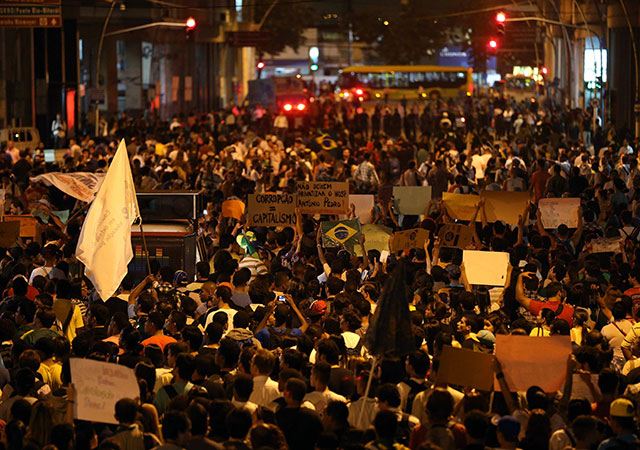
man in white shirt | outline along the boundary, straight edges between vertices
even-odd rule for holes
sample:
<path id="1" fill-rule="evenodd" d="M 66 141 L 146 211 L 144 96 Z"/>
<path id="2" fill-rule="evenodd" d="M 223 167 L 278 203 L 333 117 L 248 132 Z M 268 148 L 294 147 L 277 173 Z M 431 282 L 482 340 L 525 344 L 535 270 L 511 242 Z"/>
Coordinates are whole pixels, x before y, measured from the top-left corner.
<path id="1" fill-rule="evenodd" d="M 310 380 L 314 390 L 313 392 L 309 393 L 304 397 L 304 401 L 308 401 L 313 404 L 317 413 L 322 417 L 325 409 L 331 401 L 340 401 L 345 403 L 347 402 L 346 398 L 330 390 L 328 386 L 331 370 L 331 364 L 324 362 L 318 362 L 313 367 Z"/>
<path id="2" fill-rule="evenodd" d="M 269 377 L 275 365 L 275 357 L 270 351 L 263 349 L 258 349 L 251 361 L 250 370 L 253 380 L 253 389 L 248 401 L 263 407 L 269 407 L 272 402 L 280 396 L 278 388 L 278 383 Z"/>

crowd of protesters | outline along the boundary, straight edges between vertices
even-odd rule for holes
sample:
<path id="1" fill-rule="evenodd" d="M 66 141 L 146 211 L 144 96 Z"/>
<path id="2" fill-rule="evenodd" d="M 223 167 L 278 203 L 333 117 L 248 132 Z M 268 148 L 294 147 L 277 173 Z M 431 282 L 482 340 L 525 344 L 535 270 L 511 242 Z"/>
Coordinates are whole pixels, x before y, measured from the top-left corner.
<path id="1" fill-rule="evenodd" d="M 495 97 L 376 106 L 372 109 L 319 97 L 298 129 L 288 126 L 295 118 L 260 108 L 235 107 L 227 111 L 179 118 L 163 124 L 121 115 L 107 127 L 106 137 L 69 139 L 63 162 L 45 163 L 41 152 L 18 151 L 11 142 L 3 144 L 4 215 L 33 214 L 43 223 L 43 238 L 4 249 L 0 269 L 2 300 L 0 304 L 0 409 L 1 445 L 7 450 L 76 450 L 349 449 L 620 449 L 637 448 L 637 418 L 640 395 L 640 172 L 637 159 L 640 142 L 608 124 L 593 126 L 590 111 L 571 111 L 538 103 L 520 104 Z M 205 244 L 209 260 L 199 262 L 192 277 L 181 268 L 151 260 L 150 273 L 141 281 L 128 274 L 115 294 L 105 302 L 96 295 L 74 254 L 83 218 L 80 202 L 52 187 L 31 183 L 29 177 L 46 172 L 106 172 L 119 140 L 125 137 L 137 190 L 202 189 L 207 205 L 194 227 Z M 246 227 L 245 221 L 222 217 L 222 201 L 256 192 L 294 191 L 298 180 L 349 181 L 352 193 L 377 193 L 392 185 L 431 185 L 433 197 L 425 216 L 402 216 L 379 194 L 372 212 L 373 221 L 396 231 L 420 227 L 431 231 L 425 246 L 384 257 L 361 239 L 362 258 L 344 249 L 324 248 L 318 232 L 321 217 L 299 215 L 295 228 Z M 493 363 L 500 391 L 484 392 L 436 382 L 441 352 L 446 345 L 493 353 L 497 334 L 539 336 L 566 335 L 573 345 L 563 392 L 546 392 L 534 385 L 525 392 L 511 392 L 498 359 Z M 516 226 L 486 222 L 480 212 L 470 248 L 510 253 L 508 283 L 490 288 L 468 284 L 460 249 L 444 247 L 437 235 L 442 226 L 453 221 L 440 201 L 444 192 L 477 194 L 483 190 L 529 191 L 532 199 Z M 71 356 L 121 364 L 134 370 L 141 390 L 138 398 L 118 400 L 113 413 L 118 425 L 74 420 L 75 389 L 69 363 Z M 381 300 L 399 302 L 411 312 L 406 326 L 412 351 L 379 354 L 373 372 L 367 332 Z M 536 205 L 544 197 L 580 197 L 579 227 L 544 229 Z M 619 252 L 594 253 L 590 243 L 598 237 L 622 237 Z M 589 387 L 590 398 L 572 393 L 573 373 Z M 72 217 L 65 222 L 57 212 L 67 210 Z"/>

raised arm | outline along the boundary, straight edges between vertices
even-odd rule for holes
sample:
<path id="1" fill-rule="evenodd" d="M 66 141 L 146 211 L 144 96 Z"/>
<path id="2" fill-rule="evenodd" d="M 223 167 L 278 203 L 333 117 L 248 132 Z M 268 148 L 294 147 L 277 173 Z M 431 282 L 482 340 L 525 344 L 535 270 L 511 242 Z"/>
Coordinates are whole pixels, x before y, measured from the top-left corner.
<path id="1" fill-rule="evenodd" d="M 516 285 L 516 300 L 525 308 L 529 309 L 531 300 L 525 295 L 524 290 L 523 276 L 528 275 L 535 276 L 534 272 L 523 272 L 519 274 Z"/>
<path id="2" fill-rule="evenodd" d="M 517 404 L 511 393 L 510 389 L 506 380 L 499 360 L 494 356 L 494 366 L 495 376 L 497 380 L 504 398 L 505 402 L 510 414 L 512 414 L 518 409 Z"/>
<path id="3" fill-rule="evenodd" d="M 582 207 L 579 207 L 577 211 L 578 218 L 578 222 L 576 231 L 571 238 L 571 241 L 575 249 L 576 248 L 577 248 L 581 238 L 583 230 L 583 220 Z"/>
<path id="4" fill-rule="evenodd" d="M 298 307 L 289 294 L 285 294 L 284 296 L 286 300 L 286 301 L 290 306 L 291 307 L 298 318 L 301 324 L 300 328 L 302 331 L 304 333 L 308 327 L 308 322 L 307 322 L 305 317 L 304 316 L 300 311 Z"/>
<path id="5" fill-rule="evenodd" d="M 147 288 L 147 286 L 153 285 L 155 281 L 155 277 L 153 274 L 149 274 L 130 292 L 128 300 L 128 304 L 135 304 L 138 296 Z"/>
<path id="6" fill-rule="evenodd" d="M 327 262 L 325 258 L 323 249 L 321 241 L 322 237 L 321 236 L 321 227 L 318 227 L 316 236 L 318 256 L 323 267 L 324 272 L 327 279 L 331 273 L 331 269 Z"/>

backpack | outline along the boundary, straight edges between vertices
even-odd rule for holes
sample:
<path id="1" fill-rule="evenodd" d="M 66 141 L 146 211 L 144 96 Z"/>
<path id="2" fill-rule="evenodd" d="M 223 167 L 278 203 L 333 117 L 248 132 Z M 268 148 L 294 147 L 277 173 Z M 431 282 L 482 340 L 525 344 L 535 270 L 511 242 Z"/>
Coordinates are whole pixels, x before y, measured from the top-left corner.
<path id="1" fill-rule="evenodd" d="M 291 340 L 295 341 L 297 339 L 291 334 L 292 328 L 285 328 L 284 331 L 280 331 L 270 326 L 266 328 L 269 332 L 269 350 L 273 350 L 277 348 L 282 348 L 286 341 Z"/>
<path id="2" fill-rule="evenodd" d="M 361 353 L 364 342 L 364 341 L 361 335 L 359 339 L 359 340 L 354 348 L 347 348 L 346 350 L 347 356 L 361 356 Z"/>
<path id="3" fill-rule="evenodd" d="M 405 408 L 405 412 L 410 414 L 412 410 L 412 406 L 415 398 L 417 394 L 426 390 L 426 386 L 411 379 L 408 379 L 404 381 L 410 388 L 410 391 L 409 391 Z"/>

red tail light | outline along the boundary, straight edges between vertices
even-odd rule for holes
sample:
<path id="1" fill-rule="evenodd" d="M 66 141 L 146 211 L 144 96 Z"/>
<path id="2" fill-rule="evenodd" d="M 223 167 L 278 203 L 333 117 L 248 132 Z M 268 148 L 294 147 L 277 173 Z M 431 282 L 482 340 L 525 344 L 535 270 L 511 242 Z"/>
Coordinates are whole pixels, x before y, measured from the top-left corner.
<path id="1" fill-rule="evenodd" d="M 305 109 L 306 105 L 302 103 L 301 103 L 297 105 L 297 109 L 300 111 L 303 111 Z"/>
<path id="2" fill-rule="evenodd" d="M 287 103 L 288 104 L 285 104 L 283 108 L 284 108 L 285 111 L 291 111 L 293 107 L 292 105 Z"/>

